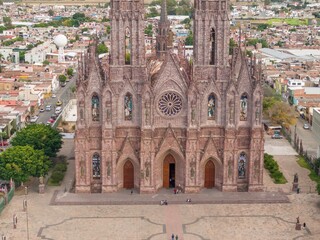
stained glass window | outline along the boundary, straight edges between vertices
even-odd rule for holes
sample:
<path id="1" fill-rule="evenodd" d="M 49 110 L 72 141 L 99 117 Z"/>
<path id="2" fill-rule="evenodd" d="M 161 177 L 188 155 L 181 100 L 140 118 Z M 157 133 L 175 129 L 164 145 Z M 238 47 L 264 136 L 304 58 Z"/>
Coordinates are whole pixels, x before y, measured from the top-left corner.
<path id="1" fill-rule="evenodd" d="M 96 95 L 95 94 L 92 98 L 92 121 L 99 121 L 99 114 L 100 116 L 99 109 L 99 97 Z"/>
<path id="2" fill-rule="evenodd" d="M 128 92 L 125 96 L 124 101 L 124 110 L 125 120 L 132 120 L 132 114 L 133 106 L 133 102 L 132 95 L 129 93 Z"/>
<path id="3" fill-rule="evenodd" d="M 177 114 L 181 111 L 182 107 L 182 100 L 180 96 L 172 92 L 167 93 L 163 94 L 159 100 L 158 105 L 160 111 L 167 116 L 173 116 Z"/>
<path id="4" fill-rule="evenodd" d="M 93 155 L 92 162 L 92 172 L 93 178 L 100 178 L 101 174 L 100 176 L 100 157 L 98 153 L 96 153 Z"/>
<path id="5" fill-rule="evenodd" d="M 241 152 L 239 157 L 238 164 L 238 178 L 241 179 L 245 178 L 246 176 L 246 154 L 243 152 Z"/>
<path id="6" fill-rule="evenodd" d="M 247 117 L 248 113 L 247 114 L 248 106 L 248 97 L 246 93 L 242 94 L 242 95 L 240 99 L 240 121 L 247 121 Z"/>
<path id="7" fill-rule="evenodd" d="M 216 111 L 215 107 L 216 103 L 214 94 L 212 93 L 211 93 L 208 98 L 208 119 L 215 119 L 215 109 Z"/>

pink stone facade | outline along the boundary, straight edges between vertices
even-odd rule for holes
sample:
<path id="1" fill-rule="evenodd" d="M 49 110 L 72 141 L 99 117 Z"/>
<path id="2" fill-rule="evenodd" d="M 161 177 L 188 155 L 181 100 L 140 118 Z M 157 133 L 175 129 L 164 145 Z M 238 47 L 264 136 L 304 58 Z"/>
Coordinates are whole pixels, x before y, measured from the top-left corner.
<path id="1" fill-rule="evenodd" d="M 79 78 L 77 82 L 78 115 L 75 140 L 76 192 L 112 192 L 124 188 L 134 188 L 143 193 L 155 192 L 164 187 L 180 187 L 186 192 L 198 192 L 204 188 L 216 188 L 222 191 L 261 191 L 263 186 L 263 159 L 264 147 L 263 130 L 261 122 L 262 104 L 262 92 L 258 65 L 250 64 L 239 48 L 235 49 L 232 58 L 229 57 L 229 32 L 228 1 L 195 1 L 194 32 L 194 55 L 193 64 L 185 60 L 181 52 L 175 56 L 171 51 L 169 42 L 163 43 L 163 35 L 156 40 L 167 46 L 156 49 L 157 55 L 147 58 L 144 51 L 144 31 L 145 27 L 143 1 L 118 1 L 111 0 L 111 47 L 110 60 L 107 65 L 100 63 L 92 46 L 83 58 L 79 67 Z M 162 33 L 166 32 L 168 26 L 166 22 L 158 26 Z M 126 52 L 130 52 L 129 63 L 125 57 Z M 130 41 L 130 50 L 126 49 L 126 41 Z M 165 163 L 170 155 L 170 163 Z"/>

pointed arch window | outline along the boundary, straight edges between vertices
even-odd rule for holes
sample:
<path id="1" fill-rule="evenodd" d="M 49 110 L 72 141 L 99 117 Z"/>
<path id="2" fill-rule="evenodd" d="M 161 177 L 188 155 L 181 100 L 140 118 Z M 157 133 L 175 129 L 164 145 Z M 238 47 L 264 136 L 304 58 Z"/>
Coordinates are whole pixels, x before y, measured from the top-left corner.
<path id="1" fill-rule="evenodd" d="M 131 65 L 131 52 L 132 54 L 131 49 L 132 45 L 130 44 L 132 44 L 131 37 L 131 33 L 128 27 L 127 27 L 125 31 L 125 64 L 127 65 Z"/>
<path id="2" fill-rule="evenodd" d="M 131 94 L 129 93 L 128 92 L 125 96 L 124 101 L 124 112 L 125 120 L 132 120 L 132 116 L 133 104 L 133 99 Z"/>
<path id="3" fill-rule="evenodd" d="M 248 95 L 245 93 L 241 95 L 240 102 L 240 121 L 247 121 L 247 120 L 248 112 L 247 114 L 248 108 Z"/>
<path id="4" fill-rule="evenodd" d="M 210 56 L 210 65 L 214 65 L 215 63 L 215 50 L 216 34 L 214 28 L 212 28 L 210 34 L 211 49 Z"/>
<path id="5" fill-rule="evenodd" d="M 238 177 L 239 179 L 243 179 L 246 178 L 246 172 L 247 158 L 245 153 L 243 152 L 241 152 L 239 157 L 238 164 Z"/>
<path id="6" fill-rule="evenodd" d="M 100 179 L 101 175 L 101 166 L 100 155 L 97 153 L 95 153 L 92 158 L 92 174 L 93 178 L 98 179 Z"/>
<path id="7" fill-rule="evenodd" d="M 213 120 L 211 119 L 215 119 L 216 113 L 216 99 L 214 93 L 211 93 L 208 98 L 208 104 L 207 102 L 208 108 L 208 119 Z"/>
<path id="8" fill-rule="evenodd" d="M 100 106 L 99 98 L 95 93 L 92 98 L 92 121 L 99 121 L 100 119 L 100 110 L 99 112 Z"/>

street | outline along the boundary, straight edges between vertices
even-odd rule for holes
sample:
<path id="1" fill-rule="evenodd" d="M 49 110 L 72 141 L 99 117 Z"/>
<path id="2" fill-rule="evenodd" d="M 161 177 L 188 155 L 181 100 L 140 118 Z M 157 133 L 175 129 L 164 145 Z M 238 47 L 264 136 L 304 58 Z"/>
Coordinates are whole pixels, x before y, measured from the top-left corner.
<path id="1" fill-rule="evenodd" d="M 297 127 L 293 126 L 291 128 L 292 136 L 292 140 L 294 140 L 294 134 L 296 130 L 297 136 L 300 138 L 298 139 L 302 139 L 302 143 L 304 151 L 307 151 L 309 155 L 312 155 L 315 159 L 317 156 L 317 151 L 318 147 L 320 144 L 319 140 L 316 136 L 312 130 L 312 126 L 311 125 L 310 129 L 304 129 L 302 125 L 308 122 L 301 118 L 298 118 L 298 120 L 296 126 Z"/>
<path id="2" fill-rule="evenodd" d="M 44 100 L 44 109 L 47 105 L 51 105 L 51 110 L 49 111 L 39 112 L 39 118 L 37 119 L 37 123 L 42 123 L 46 124 L 47 122 L 55 111 L 57 101 L 60 100 L 62 103 L 61 107 L 63 109 L 72 97 L 73 94 L 71 90 L 74 85 L 75 87 L 75 83 L 77 76 L 78 73 L 74 73 L 73 77 L 71 78 L 69 82 L 66 82 L 66 86 L 62 87 L 60 86 L 58 91 L 55 93 L 53 93 L 57 96 L 55 98 L 51 98 L 51 97 Z"/>

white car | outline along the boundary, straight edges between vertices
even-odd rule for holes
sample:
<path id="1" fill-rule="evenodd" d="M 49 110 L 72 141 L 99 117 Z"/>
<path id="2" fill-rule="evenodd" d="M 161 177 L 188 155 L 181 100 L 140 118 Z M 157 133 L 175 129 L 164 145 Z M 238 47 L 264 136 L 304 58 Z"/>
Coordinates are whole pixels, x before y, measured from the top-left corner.
<path id="1" fill-rule="evenodd" d="M 37 116 L 32 116 L 30 119 L 30 123 L 36 123 L 36 121 L 37 121 L 39 117 Z"/>
<path id="2" fill-rule="evenodd" d="M 56 95 L 54 94 L 53 93 L 51 97 L 53 98 L 56 98 Z"/>
<path id="3" fill-rule="evenodd" d="M 310 128 L 309 124 L 305 123 L 303 126 L 304 129 L 310 129 Z"/>

